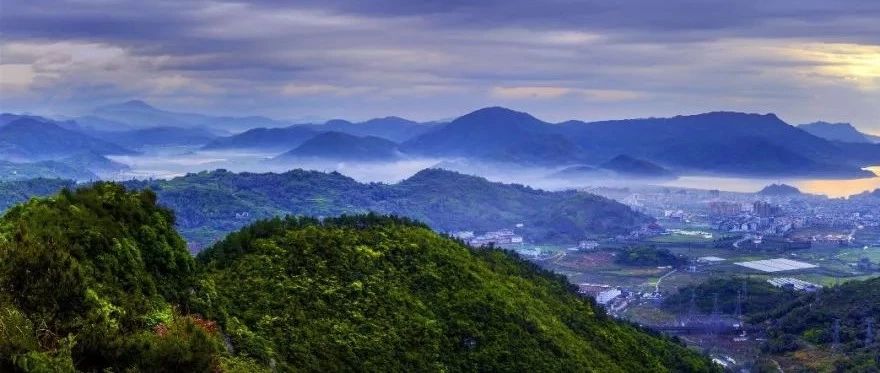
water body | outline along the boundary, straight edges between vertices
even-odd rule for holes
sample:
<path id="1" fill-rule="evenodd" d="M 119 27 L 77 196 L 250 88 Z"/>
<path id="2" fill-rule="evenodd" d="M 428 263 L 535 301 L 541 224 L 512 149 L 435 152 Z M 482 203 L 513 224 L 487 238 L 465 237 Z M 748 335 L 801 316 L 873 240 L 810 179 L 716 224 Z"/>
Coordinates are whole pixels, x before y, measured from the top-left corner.
<path id="1" fill-rule="evenodd" d="M 795 186 L 805 193 L 825 195 L 832 198 L 847 197 L 867 191 L 871 191 L 880 188 L 880 176 L 857 179 L 805 179 L 783 178 L 747 178 L 725 177 L 689 176 L 685 176 L 661 184 L 667 186 L 706 189 L 714 189 L 737 192 L 755 192 L 770 184 L 778 184 L 782 183 Z M 880 175 L 880 166 L 872 166 L 865 169 Z"/>

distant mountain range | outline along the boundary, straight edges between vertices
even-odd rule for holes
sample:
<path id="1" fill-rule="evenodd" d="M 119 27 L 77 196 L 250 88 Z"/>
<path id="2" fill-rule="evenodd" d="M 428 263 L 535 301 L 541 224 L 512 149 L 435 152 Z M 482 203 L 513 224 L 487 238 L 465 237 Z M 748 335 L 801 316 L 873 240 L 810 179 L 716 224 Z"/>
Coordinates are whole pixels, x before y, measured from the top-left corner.
<path id="1" fill-rule="evenodd" d="M 389 117 L 371 119 L 363 122 L 355 123 L 344 120 L 332 120 L 327 122 L 322 125 L 310 125 L 310 127 L 318 131 L 333 131 L 345 133 L 357 136 L 371 136 L 383 138 L 396 142 L 402 142 L 431 131 L 443 126 L 445 124 L 439 123 L 421 123 L 398 117 L 391 116 Z"/>
<path id="2" fill-rule="evenodd" d="M 201 146 L 204 150 L 256 149 L 289 157 L 302 156 L 350 160 L 375 160 L 422 157 L 469 160 L 556 168 L 589 167 L 638 176 L 665 177 L 669 175 L 709 174 L 753 176 L 869 177 L 874 175 L 860 168 L 880 164 L 880 144 L 874 144 L 870 137 L 845 124 L 817 123 L 793 127 L 772 114 L 751 114 L 732 112 L 717 112 L 668 118 L 652 118 L 591 122 L 574 121 L 548 123 L 529 114 L 500 107 L 489 107 L 466 114 L 447 123 L 419 123 L 397 117 L 379 118 L 357 123 L 337 119 L 321 124 L 289 124 L 262 117 L 224 117 L 163 111 L 139 100 L 95 109 L 93 114 L 70 121 L 53 121 L 39 117 L 5 114 L 0 117 L 0 130 L 9 133 L 0 138 L 0 159 L 11 161 L 55 160 L 81 153 L 125 154 L 134 149 L 169 146 Z M 237 134 L 219 137 L 217 131 L 245 130 Z"/>
<path id="3" fill-rule="evenodd" d="M 444 124 L 430 123 L 420 123 L 397 117 L 387 117 L 368 120 L 364 122 L 356 123 L 338 119 L 328 121 L 323 124 L 299 124 L 281 128 L 256 128 L 235 135 L 219 138 L 207 144 L 204 148 L 212 150 L 233 149 L 291 150 L 299 146 L 309 139 L 321 133 L 328 132 L 342 133 L 360 137 L 377 137 L 396 142 L 401 142 L 417 136 L 440 128 Z"/>
<path id="4" fill-rule="evenodd" d="M 798 125 L 797 127 L 814 135 L 832 141 L 855 143 L 875 143 L 880 142 L 880 137 L 863 133 L 859 131 L 849 123 L 831 123 L 819 121 L 811 123 Z"/>
<path id="5" fill-rule="evenodd" d="M 847 145 L 829 141 L 789 125 L 772 114 L 763 115 L 728 112 L 716 112 L 698 115 L 598 122 L 571 121 L 555 124 L 543 122 L 528 114 L 496 107 L 482 109 L 459 118 L 442 128 L 417 137 L 402 144 L 402 150 L 409 153 L 439 157 L 466 157 L 499 161 L 511 161 L 540 164 L 602 164 L 620 155 L 649 161 L 677 173 L 705 173 L 751 175 L 787 175 L 868 176 L 860 167 L 880 161 L 880 146 L 860 150 L 858 156 L 842 149 Z"/>
<path id="6" fill-rule="evenodd" d="M 0 159 L 10 161 L 32 161 L 55 160 L 85 153 L 93 153 L 103 155 L 118 154 L 116 155 L 131 154 L 135 152 L 116 144 L 95 138 L 79 132 L 61 127 L 53 121 L 37 119 L 33 117 L 22 117 L 8 122 L 0 126 Z"/>
<path id="7" fill-rule="evenodd" d="M 318 158 L 332 160 L 371 161 L 389 161 L 398 159 L 403 156 L 398 149 L 397 144 L 389 140 L 373 136 L 356 136 L 340 132 L 332 131 L 321 133 L 306 141 L 294 149 L 275 158 L 280 161 L 298 158 Z"/>
<path id="8" fill-rule="evenodd" d="M 250 149 L 258 149 L 270 151 L 283 151 L 290 150 L 297 147 L 307 140 L 319 134 L 320 132 L 309 127 L 305 126 L 293 126 L 282 128 L 255 128 L 236 135 L 218 138 L 206 144 L 203 148 L 207 150 Z"/>
<path id="9" fill-rule="evenodd" d="M 216 131 L 238 132 L 257 127 L 278 127 L 288 125 L 284 122 L 260 116 L 244 116 L 240 117 L 224 116 L 214 116 L 190 113 L 180 113 L 163 110 L 154 107 L 141 100 L 133 100 L 122 103 L 104 106 L 95 109 L 93 114 L 75 119 L 83 126 L 106 130 L 142 129 L 156 127 L 209 128 Z M 107 128 L 107 124 L 117 124 L 128 128 Z"/>

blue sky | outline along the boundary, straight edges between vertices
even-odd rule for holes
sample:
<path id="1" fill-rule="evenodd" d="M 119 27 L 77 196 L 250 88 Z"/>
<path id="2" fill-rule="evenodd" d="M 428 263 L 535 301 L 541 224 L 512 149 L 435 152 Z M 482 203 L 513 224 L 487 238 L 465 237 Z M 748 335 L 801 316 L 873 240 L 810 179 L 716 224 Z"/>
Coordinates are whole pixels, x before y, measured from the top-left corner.
<path id="1" fill-rule="evenodd" d="M 802 0 L 683 1 L 416 1 L 394 0 L 364 1 L 114 1 L 110 0 L 36 1 L 3 1 L 0 12 L 0 110 L 60 114 L 79 114 L 94 106 L 137 98 L 173 110 L 235 114 L 262 114 L 280 118 L 339 117 L 354 119 L 398 115 L 420 120 L 447 118 L 484 106 L 501 105 L 530 112 L 546 120 L 582 119 L 587 120 L 688 114 L 713 110 L 773 112 L 792 123 L 820 120 L 850 122 L 863 129 L 880 134 L 880 1 L 834 1 Z"/>

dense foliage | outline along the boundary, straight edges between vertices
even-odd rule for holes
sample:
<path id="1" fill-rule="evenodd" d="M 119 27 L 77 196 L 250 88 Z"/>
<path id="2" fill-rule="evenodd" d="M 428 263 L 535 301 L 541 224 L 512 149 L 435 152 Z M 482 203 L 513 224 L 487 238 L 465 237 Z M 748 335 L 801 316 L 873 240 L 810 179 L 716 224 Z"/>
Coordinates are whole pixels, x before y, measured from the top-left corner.
<path id="1" fill-rule="evenodd" d="M 683 256 L 677 256 L 665 248 L 657 248 L 653 246 L 633 246 L 620 249 L 615 257 L 615 263 L 630 266 L 679 266 L 687 263 L 688 259 Z"/>
<path id="2" fill-rule="evenodd" d="M 0 220 L 0 371 L 295 371 L 358 370 L 389 371 L 457 370 L 575 371 L 712 371 L 709 361 L 670 341 L 607 318 L 589 301 L 577 296 L 566 281 L 499 250 L 474 251 L 409 220 L 371 215 L 330 219 L 291 218 L 262 221 L 231 235 L 193 261 L 174 229 L 172 212 L 156 206 L 156 196 L 150 191 L 128 192 L 117 184 L 101 183 L 75 191 L 66 190 L 53 198 L 32 200 L 8 211 Z"/>
<path id="3" fill-rule="evenodd" d="M 577 296 L 563 277 L 550 274 L 501 250 L 472 250 L 409 221 L 372 215 L 330 219 L 290 218 L 260 222 L 232 235 L 198 256 L 205 269 L 196 292 L 205 314 L 225 324 L 234 350 L 259 362 L 274 361 L 280 370 L 345 371 L 356 369 L 395 371 L 623 371 L 710 370 L 707 361 L 662 338 L 645 334 L 629 326 L 607 318 L 591 302 Z"/>
<path id="4" fill-rule="evenodd" d="M 880 322 L 880 279 L 847 282 L 841 285 L 823 289 L 818 292 L 803 295 L 793 300 L 782 302 L 770 312 L 754 317 L 754 322 L 767 328 L 769 339 L 764 348 L 766 352 L 773 354 L 784 354 L 788 352 L 819 349 L 826 352 L 828 369 L 834 368 L 840 371 L 880 371 L 877 337 L 877 326 L 873 328 L 873 341 L 868 343 L 867 326 L 870 318 Z M 832 346 L 834 336 L 834 319 L 839 320 L 839 346 Z"/>
<path id="5" fill-rule="evenodd" d="M 695 311 L 702 314 L 708 314 L 713 311 L 715 294 L 717 294 L 719 311 L 723 314 L 735 314 L 737 296 L 742 296 L 741 309 L 742 314 L 747 317 L 761 315 L 772 310 L 780 304 L 795 299 L 798 295 L 793 291 L 778 288 L 761 279 L 733 277 L 729 278 L 711 278 L 697 285 L 690 285 L 679 288 L 678 292 L 669 296 L 664 299 L 664 307 L 678 314 L 683 314 L 689 311 L 691 296 L 694 300 Z"/>
<path id="6" fill-rule="evenodd" d="M 154 193 L 148 191 L 129 193 L 117 184 L 100 183 L 90 188 L 71 191 L 66 189 L 53 198 L 34 200 L 11 209 L 0 220 L 0 370 L 10 370 L 14 367 L 24 371 L 69 370 L 73 367 L 84 370 L 140 368 L 147 371 L 174 366 L 179 369 L 203 370 L 211 366 L 213 360 L 204 356 L 204 351 L 218 351 L 222 345 L 217 337 L 197 326 L 192 318 L 179 314 L 171 306 L 182 304 L 193 276 L 194 262 L 186 250 L 184 240 L 174 231 L 172 212 L 156 206 Z"/>

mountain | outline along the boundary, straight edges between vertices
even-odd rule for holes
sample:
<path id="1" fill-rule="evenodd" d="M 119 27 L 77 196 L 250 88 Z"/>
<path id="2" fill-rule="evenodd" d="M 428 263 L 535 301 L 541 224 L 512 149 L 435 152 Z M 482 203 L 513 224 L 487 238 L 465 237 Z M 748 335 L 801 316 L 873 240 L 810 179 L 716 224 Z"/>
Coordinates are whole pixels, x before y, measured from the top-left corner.
<path id="1" fill-rule="evenodd" d="M 564 277 L 551 274 L 498 249 L 473 250 L 409 220 L 371 215 L 329 219 L 291 218 L 262 221 L 233 234 L 193 260 L 173 227 L 173 212 L 158 206 L 151 191 L 129 192 L 117 184 L 98 183 L 90 187 L 65 191 L 52 198 L 31 200 L 0 217 L 0 285 L 0 371 L 181 371 L 192 372 L 349 371 L 366 370 L 389 371 L 680 371 L 697 372 L 720 371 L 708 359 L 667 338 L 607 317 L 594 302 L 578 295 Z"/>
<path id="2" fill-rule="evenodd" d="M 730 112 L 714 112 L 698 115 L 596 122 L 589 123 L 576 121 L 563 122 L 558 125 L 570 140 L 589 150 L 593 157 L 611 158 L 619 154 L 626 154 L 634 158 L 645 159 L 665 167 L 692 173 L 714 173 L 748 175 L 818 175 L 859 176 L 866 175 L 836 144 L 789 125 L 772 114 L 761 115 Z"/>
<path id="3" fill-rule="evenodd" d="M 0 181 L 0 214 L 15 205 L 36 197 L 44 197 L 52 195 L 63 189 L 70 189 L 76 186 L 75 181 L 53 178 L 41 178 L 25 179 L 10 181 Z"/>
<path id="4" fill-rule="evenodd" d="M 397 148 L 397 144 L 389 140 L 372 136 L 360 137 L 344 133 L 331 131 L 319 134 L 303 143 L 294 149 L 278 156 L 274 160 L 286 160 L 300 158 L 316 158 L 332 160 L 365 161 L 386 161 L 398 159 L 401 155 Z"/>
<path id="5" fill-rule="evenodd" d="M 576 163 L 583 149 L 562 135 L 557 133 L 553 126 L 528 114 L 499 107 L 491 107 L 478 110 L 458 118 L 443 127 L 412 139 L 402 144 L 401 149 L 406 153 L 429 156 L 446 157 L 467 157 L 495 161 L 542 164 L 555 164 Z"/>
<path id="6" fill-rule="evenodd" d="M 811 123 L 798 125 L 797 127 L 814 135 L 828 140 L 833 141 L 856 143 L 871 143 L 876 142 L 866 134 L 860 132 L 849 123 L 831 123 L 819 121 Z"/>
<path id="7" fill-rule="evenodd" d="M 548 175 L 549 178 L 568 179 L 596 178 L 599 177 L 614 177 L 613 173 L 593 166 L 585 165 L 577 165 L 563 168 Z"/>
<path id="8" fill-rule="evenodd" d="M 396 142 L 402 142 L 442 127 L 442 124 L 426 123 L 420 123 L 398 117 L 390 116 L 391 117 L 377 118 L 358 123 L 354 123 L 343 120 L 331 120 L 322 125 L 315 125 L 311 127 L 317 130 L 341 132 L 357 136 L 372 136 L 379 137 Z"/>
<path id="9" fill-rule="evenodd" d="M 154 371 L 161 368 L 186 371 L 205 371 L 212 359 L 204 357 L 204 351 L 219 351 L 222 344 L 213 341 L 219 337 L 199 328 L 192 316 L 179 314 L 173 307 L 183 303 L 194 274 L 194 260 L 186 251 L 185 243 L 173 229 L 173 213 L 156 205 L 154 196 L 148 191 L 129 193 L 118 185 L 100 183 L 90 188 L 62 192 L 53 198 L 32 200 L 9 210 L 0 220 L 0 283 L 4 291 L 0 303 L 0 371 L 94 371 L 132 369 Z"/>
<path id="10" fill-rule="evenodd" d="M 705 359 L 661 337 L 651 336 L 607 317 L 591 302 L 578 297 L 563 277 L 553 275 L 500 250 L 473 250 L 430 231 L 423 225 L 405 220 L 372 216 L 355 216 L 320 221 L 306 218 L 266 221 L 236 232 L 198 257 L 207 269 L 202 279 L 209 287 L 196 289 L 196 294 L 219 305 L 222 312 L 205 313 L 210 319 L 216 316 L 221 325 L 235 324 L 229 335 L 234 350 L 262 361 L 273 359 L 281 371 L 296 369 L 312 371 L 355 371 L 367 368 L 385 371 L 582 371 L 622 372 L 635 371 L 702 371 L 714 369 Z M 248 281 L 242 281 L 241 273 L 248 273 Z"/>
<path id="11" fill-rule="evenodd" d="M 287 123 L 264 117 L 258 116 L 233 117 L 229 116 L 213 116 L 200 114 L 172 112 L 156 108 L 140 100 L 132 100 L 126 102 L 98 107 L 93 111 L 92 116 L 107 121 L 123 124 L 132 128 L 174 127 L 193 128 L 208 128 L 225 131 L 238 132 L 257 127 L 279 127 L 287 125 Z M 95 129 L 112 130 L 112 128 L 99 127 Z"/>
<path id="12" fill-rule="evenodd" d="M 761 195 L 770 196 L 785 196 L 800 195 L 801 191 L 797 188 L 786 184 L 772 184 L 767 186 L 760 190 L 757 194 Z"/>
<path id="13" fill-rule="evenodd" d="M 329 132 L 338 132 L 360 137 L 377 137 L 396 142 L 404 141 L 421 134 L 440 128 L 442 124 L 424 124 L 397 117 L 386 117 L 373 119 L 359 123 L 354 123 L 339 119 L 327 121 L 323 124 L 299 124 L 281 128 L 258 128 L 246 131 L 242 133 L 218 139 L 206 145 L 204 149 L 260 149 L 276 151 L 280 150 L 289 151 L 299 146 L 304 142 L 320 133 Z"/>
<path id="14" fill-rule="evenodd" d="M 446 232 L 469 230 L 481 232 L 503 229 L 523 223 L 522 234 L 526 239 L 543 242 L 576 242 L 588 236 L 624 234 L 651 220 L 617 202 L 587 193 L 573 191 L 549 192 L 521 186 L 490 182 L 486 179 L 438 169 L 427 169 L 397 184 L 363 184 L 341 174 L 296 170 L 280 174 L 233 173 L 220 170 L 189 175 L 168 180 L 126 182 L 130 188 L 155 190 L 161 203 L 174 209 L 181 232 L 196 248 L 203 247 L 226 234 L 255 220 L 280 215 L 330 216 L 370 212 L 400 215 L 423 221 L 436 230 Z"/>
<path id="15" fill-rule="evenodd" d="M 102 178 L 114 176 L 120 172 L 130 170 L 127 165 L 113 161 L 97 153 L 86 152 L 55 160 L 51 160 L 31 162 L 12 162 L 0 160 L 0 180 L 16 180 L 40 178 L 51 178 L 66 179 L 78 181 L 92 181 Z"/>
<path id="16" fill-rule="evenodd" d="M 623 176 L 643 178 L 669 178 L 674 176 L 670 171 L 662 167 L 648 161 L 633 158 L 626 155 L 620 155 L 600 165 L 601 168 L 614 171 Z"/>
<path id="17" fill-rule="evenodd" d="M 53 178 L 87 181 L 99 178 L 96 174 L 88 170 L 71 165 L 63 162 L 55 161 L 21 162 L 12 162 L 0 160 L 0 180 L 6 181 L 11 180 L 19 180 L 41 178 Z"/>
<path id="18" fill-rule="evenodd" d="M 403 143 L 400 148 L 406 153 L 439 157 L 463 157 L 475 159 L 555 166 L 578 164 L 598 165 L 621 154 L 637 159 L 641 159 L 680 173 L 754 175 L 801 175 L 848 177 L 869 176 L 859 168 L 880 161 L 880 152 L 875 149 L 843 149 L 841 145 L 816 136 L 787 124 L 772 114 L 761 115 L 730 112 L 717 112 L 668 118 L 654 118 L 593 122 L 570 121 L 554 124 L 543 122 L 528 114 L 497 107 L 478 110 L 454 120 L 444 127 L 419 136 Z"/>
<path id="19" fill-rule="evenodd" d="M 288 151 L 297 147 L 307 140 L 321 133 L 312 127 L 302 126 L 291 126 L 284 128 L 257 128 L 248 130 L 239 134 L 226 137 L 222 137 L 214 140 L 205 145 L 202 149 L 211 150 L 234 149 L 257 149 L 271 151 Z"/>
<path id="20" fill-rule="evenodd" d="M 188 146 L 205 145 L 218 137 L 209 130 L 202 128 L 160 127 L 147 128 L 119 131 L 83 131 L 94 137 L 130 148 L 135 149 L 141 149 L 151 147 L 178 146 Z"/>
<path id="21" fill-rule="evenodd" d="M 63 128 L 54 122 L 25 117 L 14 120 L 0 127 L 0 159 L 19 161 L 49 160 L 62 158 L 84 153 L 94 153 L 103 155 L 114 154 L 133 154 L 132 151 L 115 144 L 102 140 L 71 130 Z"/>

